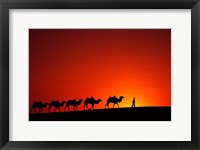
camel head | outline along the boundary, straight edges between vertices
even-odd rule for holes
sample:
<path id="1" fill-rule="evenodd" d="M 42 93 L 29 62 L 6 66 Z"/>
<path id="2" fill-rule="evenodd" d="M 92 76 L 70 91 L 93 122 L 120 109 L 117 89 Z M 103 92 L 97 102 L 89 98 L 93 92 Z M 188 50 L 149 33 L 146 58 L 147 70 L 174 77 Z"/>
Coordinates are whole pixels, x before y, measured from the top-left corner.
<path id="1" fill-rule="evenodd" d="M 120 96 L 119 101 L 117 102 L 121 102 L 124 97 L 125 96 Z"/>
<path id="2" fill-rule="evenodd" d="M 102 101 L 103 100 L 99 99 L 97 101 L 98 103 Z"/>
<path id="3" fill-rule="evenodd" d="M 77 105 L 80 105 L 81 104 L 83 100 L 82 99 L 78 99 L 80 100 L 77 102 Z"/>
<path id="4" fill-rule="evenodd" d="M 79 99 L 80 104 L 83 100 L 81 99 Z"/>
<path id="5" fill-rule="evenodd" d="M 46 102 L 43 106 L 44 107 L 45 107 L 50 104 Z"/>
<path id="6" fill-rule="evenodd" d="M 65 103 L 64 99 L 60 105 L 63 106 L 66 102 Z"/>

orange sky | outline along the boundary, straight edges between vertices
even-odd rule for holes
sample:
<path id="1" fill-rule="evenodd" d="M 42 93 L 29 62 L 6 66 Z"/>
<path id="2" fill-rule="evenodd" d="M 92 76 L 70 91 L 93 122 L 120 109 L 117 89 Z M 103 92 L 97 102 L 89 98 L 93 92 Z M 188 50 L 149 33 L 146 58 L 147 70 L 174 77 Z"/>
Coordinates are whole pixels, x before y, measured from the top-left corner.
<path id="1" fill-rule="evenodd" d="M 136 97 L 136 106 L 171 106 L 171 29 L 29 29 L 29 107 L 36 101 L 50 102 L 53 99 L 59 100 L 78 99 L 84 99 L 92 96 L 97 99 L 99 98 L 103 100 L 99 105 L 95 105 L 95 108 L 104 108 L 106 101 L 109 96 L 123 96 L 125 97 L 121 103 L 119 103 L 120 107 L 127 107 L 131 106 L 133 97 Z M 82 109 L 83 105 L 78 108 Z"/>

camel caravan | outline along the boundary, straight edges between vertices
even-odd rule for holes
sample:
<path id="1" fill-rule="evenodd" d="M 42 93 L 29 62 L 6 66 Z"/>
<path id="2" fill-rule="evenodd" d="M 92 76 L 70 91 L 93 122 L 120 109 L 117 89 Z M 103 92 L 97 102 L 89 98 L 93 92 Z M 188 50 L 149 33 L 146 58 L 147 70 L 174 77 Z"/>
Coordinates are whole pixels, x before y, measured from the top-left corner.
<path id="1" fill-rule="evenodd" d="M 45 102 L 47 103 L 38 102 L 34 102 L 31 108 L 31 113 L 34 110 L 35 113 L 37 108 L 40 111 L 38 112 L 42 112 L 44 108 L 46 108 L 48 105 L 49 107 L 48 109 L 50 113 L 52 109 L 52 107 L 56 108 L 54 110 L 55 113 L 58 110 L 60 113 L 60 108 L 64 106 L 65 104 L 64 111 L 66 111 L 66 108 L 69 112 L 70 110 L 70 106 L 74 108 L 73 109 L 74 111 L 78 109 L 78 108 L 82 103 L 83 101 L 84 105 L 84 111 L 85 109 L 89 110 L 94 109 L 94 105 L 96 104 L 96 105 L 103 101 L 101 99 L 95 100 L 96 99 L 92 97 L 88 98 L 88 97 L 84 100 L 80 99 L 77 101 L 76 99 L 70 100 L 59 102 L 59 100 L 53 100 L 49 103 Z M 105 110 L 106 108 L 110 108 L 109 105 L 111 103 L 113 103 L 113 109 L 115 105 L 117 105 L 119 109 L 119 105 L 118 103 L 122 102 L 123 96 L 121 96 L 118 98 L 115 96 L 111 97 L 111 95 L 107 100 L 106 104 L 105 105 Z M 91 107 L 89 109 L 88 106 L 90 103 Z"/>

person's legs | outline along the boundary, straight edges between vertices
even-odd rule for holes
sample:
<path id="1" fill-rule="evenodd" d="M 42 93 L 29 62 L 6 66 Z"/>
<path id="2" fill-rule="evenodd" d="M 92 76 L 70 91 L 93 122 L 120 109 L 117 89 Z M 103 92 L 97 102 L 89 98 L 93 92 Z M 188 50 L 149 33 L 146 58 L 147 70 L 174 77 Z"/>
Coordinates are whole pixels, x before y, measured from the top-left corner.
<path id="1" fill-rule="evenodd" d="M 133 103 L 131 107 L 135 106 L 134 105 Z"/>

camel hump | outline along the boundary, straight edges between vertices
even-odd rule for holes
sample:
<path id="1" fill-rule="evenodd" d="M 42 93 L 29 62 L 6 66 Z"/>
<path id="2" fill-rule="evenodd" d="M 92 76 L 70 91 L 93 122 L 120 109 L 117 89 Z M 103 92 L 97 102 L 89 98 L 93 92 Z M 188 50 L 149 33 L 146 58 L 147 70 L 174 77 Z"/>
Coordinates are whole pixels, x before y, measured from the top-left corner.
<path id="1" fill-rule="evenodd" d="M 114 96 L 110 96 L 109 99 L 116 99 L 118 97 Z"/>
<path id="2" fill-rule="evenodd" d="M 111 96 L 108 98 L 112 99 L 116 99 L 118 97 L 114 96 Z"/>

